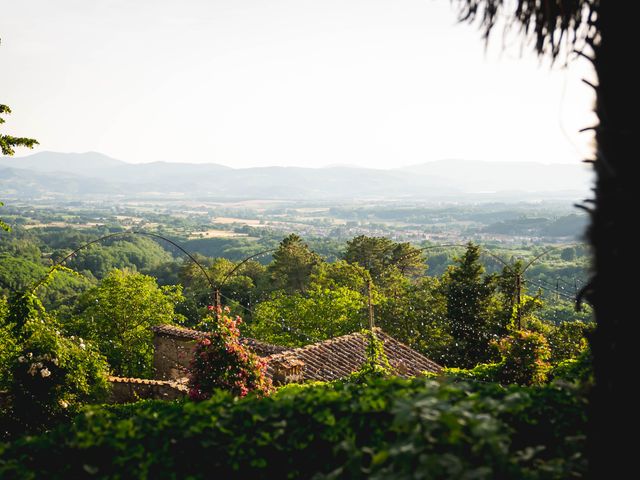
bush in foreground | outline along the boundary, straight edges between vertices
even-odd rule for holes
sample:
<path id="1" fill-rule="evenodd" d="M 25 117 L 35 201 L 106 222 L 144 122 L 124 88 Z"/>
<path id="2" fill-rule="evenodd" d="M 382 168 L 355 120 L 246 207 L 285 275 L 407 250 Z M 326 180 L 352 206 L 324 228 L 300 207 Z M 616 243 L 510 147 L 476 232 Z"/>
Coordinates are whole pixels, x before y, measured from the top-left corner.
<path id="1" fill-rule="evenodd" d="M 584 458 L 585 399 L 575 391 L 551 386 L 529 387 L 440 383 L 425 379 L 404 380 L 395 378 L 373 379 L 366 385 L 340 383 L 309 387 L 288 387 L 271 397 L 234 399 L 230 393 L 217 391 L 210 399 L 199 403 L 146 401 L 131 405 L 87 408 L 74 422 L 42 436 L 26 438 L 0 447 L 0 477 L 7 478 L 302 478 L 379 478 L 485 479 L 504 478 L 525 479 L 581 477 L 586 469 Z"/>
<path id="2" fill-rule="evenodd" d="M 104 400 L 108 393 L 107 375 L 108 371 L 105 359 L 91 343 L 86 343 L 80 338 L 62 336 L 54 319 L 48 316 L 39 300 L 33 294 L 24 294 L 14 299 L 5 318 L 0 320 L 0 340 L 6 341 L 12 348 L 5 348 L 0 369 L 1 387 L 6 388 L 6 400 L 0 404 L 0 438 L 4 438 L 43 431 L 59 422 L 67 420 L 85 404 Z"/>

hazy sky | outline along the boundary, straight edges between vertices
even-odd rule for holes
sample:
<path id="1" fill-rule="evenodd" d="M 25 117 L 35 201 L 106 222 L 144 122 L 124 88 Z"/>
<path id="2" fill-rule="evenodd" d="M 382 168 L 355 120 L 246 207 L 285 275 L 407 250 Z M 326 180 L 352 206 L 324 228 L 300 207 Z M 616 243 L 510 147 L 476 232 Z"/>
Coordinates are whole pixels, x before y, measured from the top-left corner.
<path id="1" fill-rule="evenodd" d="M 447 0 L 4 0 L 0 20 L 0 102 L 10 105 L 14 112 L 2 128 L 4 133 L 34 136 L 45 150 L 73 152 L 98 151 L 128 162 L 171 161 L 214 162 L 236 167 L 275 165 L 323 166 L 334 163 L 386 168 L 448 158 L 575 163 L 589 152 L 589 137 L 575 132 L 591 122 L 592 92 L 579 81 L 589 70 L 578 62 L 566 69 L 541 62 L 526 49 L 522 54 L 516 35 L 505 41 L 512 46 L 503 52 L 500 34 L 487 52 L 477 28 L 456 23 L 456 13 Z"/>

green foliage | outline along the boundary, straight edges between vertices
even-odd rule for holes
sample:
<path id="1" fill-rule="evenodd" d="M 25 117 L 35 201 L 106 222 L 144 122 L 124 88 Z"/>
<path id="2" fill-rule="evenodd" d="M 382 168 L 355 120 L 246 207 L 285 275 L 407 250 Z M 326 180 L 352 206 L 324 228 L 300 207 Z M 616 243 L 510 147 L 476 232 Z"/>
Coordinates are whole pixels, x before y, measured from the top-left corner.
<path id="1" fill-rule="evenodd" d="M 266 363 L 240 343 L 240 332 L 237 327 L 241 322 L 241 317 L 231 318 L 228 309 L 223 310 L 218 307 L 218 311 L 213 311 L 205 318 L 200 326 L 207 331 L 207 336 L 198 342 L 189 370 L 189 397 L 193 400 L 204 400 L 211 397 L 216 389 L 228 390 L 235 396 L 243 397 L 251 392 L 263 395 L 269 394 L 271 389 L 271 383 L 265 375 L 266 371 Z"/>
<path id="2" fill-rule="evenodd" d="M 480 364 L 471 369 L 445 368 L 443 374 L 459 378 L 489 382 L 497 382 L 503 384 L 536 385 L 542 385 L 547 382 L 551 365 L 548 361 L 550 354 L 548 344 L 544 336 L 536 332 L 522 330 L 513 332 L 509 335 L 493 343 L 499 353 L 501 358 L 499 362 L 493 363 Z"/>
<path id="3" fill-rule="evenodd" d="M 224 258 L 211 259 L 197 255 L 195 257 L 199 264 L 205 268 L 209 277 L 214 285 L 219 288 L 221 296 L 234 313 L 246 313 L 253 303 L 261 298 L 267 290 L 272 290 L 265 266 L 255 261 L 250 260 L 240 264 L 236 263 Z M 198 323 L 207 306 L 213 302 L 212 293 L 212 287 L 200 267 L 189 259 L 180 266 L 176 278 L 184 287 L 185 302 L 178 307 L 178 311 L 187 317 L 186 324 L 191 326 Z"/>
<path id="4" fill-rule="evenodd" d="M 555 364 L 571 359 L 577 358 L 588 349 L 587 335 L 593 331 L 594 324 L 589 324 L 579 321 L 567 321 L 553 327 L 547 336 L 551 352 L 550 361 Z"/>
<path id="5" fill-rule="evenodd" d="M 473 369 L 465 369 L 454 367 L 445 367 L 442 371 L 442 375 L 464 380 L 477 381 L 491 383 L 497 383 L 500 367 L 498 363 L 477 364 Z M 437 375 L 433 374 L 428 376 L 432 378 L 437 378 Z"/>
<path id="6" fill-rule="evenodd" d="M 47 269 L 39 263 L 39 259 L 33 259 L 26 257 L 16 256 L 10 253 L 0 253 L 0 286 L 9 291 L 21 291 L 32 285 L 47 273 Z"/>
<path id="7" fill-rule="evenodd" d="M 370 237 L 361 235 L 347 242 L 344 258 L 348 263 L 357 264 L 366 269 L 377 282 L 387 273 L 389 268 L 393 267 L 404 276 L 411 276 L 422 275 L 426 269 L 424 255 L 420 250 L 408 243 L 397 243 L 385 237 Z"/>
<path id="8" fill-rule="evenodd" d="M 343 260 L 339 260 L 332 263 L 324 262 L 316 265 L 312 272 L 310 279 L 312 284 L 326 288 L 333 288 L 346 287 L 354 291 L 361 292 L 366 292 L 368 282 L 371 278 L 369 272 L 364 268 L 357 264 L 349 263 Z"/>
<path id="9" fill-rule="evenodd" d="M 6 390 L 9 386 L 11 377 L 11 373 L 9 368 L 10 360 L 15 357 L 19 349 L 17 340 L 13 330 L 12 325 L 7 322 L 8 312 L 8 307 L 6 298 L 0 296 L 0 391 Z"/>
<path id="10" fill-rule="evenodd" d="M 546 339 L 539 333 L 523 330 L 513 332 L 496 342 L 501 358 L 498 379 L 499 383 L 515 383 L 523 385 L 541 385 L 545 383 L 551 366 L 548 361 L 550 356 L 550 350 Z"/>
<path id="11" fill-rule="evenodd" d="M 490 354 L 489 343 L 503 330 L 491 310 L 495 288 L 494 277 L 484 275 L 485 270 L 480 261 L 480 247 L 470 242 L 462 257 L 456 259 L 456 265 L 450 267 L 443 277 L 441 286 L 446 302 L 446 313 L 450 331 L 455 347 L 450 351 L 448 363 L 463 367 L 472 367 L 479 363 L 490 361 Z"/>
<path id="12" fill-rule="evenodd" d="M 361 235 L 347 242 L 347 247 L 343 258 L 349 263 L 357 264 L 366 269 L 375 278 L 379 277 L 389 265 L 390 255 L 393 248 L 394 242 L 385 237 L 370 237 Z"/>
<path id="13" fill-rule="evenodd" d="M 31 288 L 39 281 L 46 277 L 49 270 L 37 260 L 32 260 L 28 258 L 0 253 L 0 286 L 6 293 L 23 291 Z M 38 291 L 43 303 L 48 310 L 58 309 L 63 305 L 71 305 L 81 293 L 93 285 L 90 279 L 63 268 L 56 268 L 58 272 L 65 273 L 61 275 L 56 275 L 44 284 Z"/>
<path id="14" fill-rule="evenodd" d="M 21 147 L 32 148 L 39 143 L 34 139 L 22 137 L 16 137 L 9 135 L 0 134 L 0 151 L 3 155 L 12 156 L 15 152 L 14 147 Z M 11 109 L 6 105 L 0 104 L 0 124 L 4 124 L 5 120 L 1 116 L 6 115 L 11 113 Z M 6 231 L 10 231 L 10 227 L 0 219 L 0 228 Z M 0 206 L 2 206 L 3 202 L 0 202 Z"/>
<path id="15" fill-rule="evenodd" d="M 569 358 L 558 363 L 550 372 L 550 378 L 555 382 L 559 381 L 573 383 L 580 385 L 593 385 L 593 359 L 590 349 L 586 349 L 581 352 L 579 356 L 575 358 Z"/>
<path id="16" fill-rule="evenodd" d="M 174 258 L 155 241 L 149 238 L 137 236 L 133 238 L 106 240 L 104 244 L 96 244 L 80 251 L 68 262 L 68 266 L 78 271 L 89 272 L 98 279 L 104 278 L 112 269 L 133 269 L 141 271 L 148 271 Z"/>
<path id="17" fill-rule="evenodd" d="M 67 417 L 85 403 L 104 400 L 108 390 L 106 361 L 94 345 L 79 338 L 67 338 L 62 336 L 54 320 L 48 316 L 39 301 L 33 294 L 28 293 L 14 298 L 9 306 L 9 312 L 0 328 L 0 333 L 8 343 L 0 349 L 3 360 L 2 380 L 7 389 L 10 400 L 0 426 L 0 434 L 7 435 L 40 431 Z"/>
<path id="18" fill-rule="evenodd" d="M 3 155 L 11 156 L 15 154 L 14 147 L 21 147 L 32 148 L 39 143 L 33 139 L 22 137 L 15 137 L 13 136 L 0 134 L 0 150 Z M 4 115 L 10 114 L 11 110 L 8 106 L 0 104 L 0 115 Z M 0 124 L 6 123 L 5 120 L 0 116 Z"/>
<path id="19" fill-rule="evenodd" d="M 297 292 L 304 292 L 309 284 L 311 273 L 314 267 L 322 261 L 320 256 L 313 252 L 309 248 L 297 234 L 290 234 L 281 241 L 279 247 L 273 254 L 273 260 L 268 268 L 275 289 L 282 289 L 290 293 Z"/>
<path id="20" fill-rule="evenodd" d="M 584 323 L 593 323 L 593 313 L 591 308 L 587 305 L 583 305 L 580 311 L 576 311 L 575 304 L 574 302 L 563 301 L 556 298 L 548 298 L 544 306 L 539 313 L 539 317 L 550 323 L 559 324 L 563 322 L 579 320 Z"/>
<path id="21" fill-rule="evenodd" d="M 107 358 L 115 374 L 123 376 L 148 377 L 152 376 L 153 338 L 152 325 L 180 323 L 182 318 L 174 312 L 175 305 L 183 300 L 180 286 L 159 287 L 153 277 L 125 270 L 113 270 L 95 287 L 80 297 L 77 314 L 64 322 L 64 329 L 69 334 L 82 336 L 95 342 L 101 351 Z"/>
<path id="22" fill-rule="evenodd" d="M 403 281 L 397 282 L 394 286 L 378 296 L 376 300 L 375 321 L 386 333 L 417 350 L 437 362 L 446 362 L 449 358 L 449 352 L 452 347 L 452 338 L 449 332 L 446 314 L 446 303 L 437 279 L 428 277 L 415 282 Z"/>
<path id="23" fill-rule="evenodd" d="M 101 478 L 172 478 L 179 474 L 183 478 L 401 478 L 553 479 L 579 478 L 585 474 L 585 398 L 574 390 L 554 387 L 532 388 L 440 383 L 424 379 L 404 380 L 395 378 L 373 380 L 367 385 L 338 383 L 322 386 L 285 388 L 272 397 L 235 399 L 230 393 L 218 392 L 204 402 L 142 402 L 132 405 L 87 408 L 71 425 L 63 426 L 45 435 L 25 438 L 0 447 L 0 478 L 77 478 L 91 475 Z"/>
<path id="24" fill-rule="evenodd" d="M 392 374 L 393 370 L 384 351 L 384 344 L 376 335 L 375 330 L 364 330 L 362 333 L 367 340 L 366 353 L 366 359 L 360 369 L 349 376 L 347 381 L 357 383 L 367 383 L 373 378 L 379 378 L 388 376 Z"/>
<path id="25" fill-rule="evenodd" d="M 343 286 L 332 288 L 312 284 L 305 295 L 300 293 L 287 295 L 283 292 L 275 292 L 270 299 L 262 302 L 256 308 L 252 322 L 248 327 L 248 334 L 271 343 L 294 346 L 303 345 L 315 340 L 320 340 L 350 333 L 361 328 L 364 320 L 365 299 L 362 294 Z"/>

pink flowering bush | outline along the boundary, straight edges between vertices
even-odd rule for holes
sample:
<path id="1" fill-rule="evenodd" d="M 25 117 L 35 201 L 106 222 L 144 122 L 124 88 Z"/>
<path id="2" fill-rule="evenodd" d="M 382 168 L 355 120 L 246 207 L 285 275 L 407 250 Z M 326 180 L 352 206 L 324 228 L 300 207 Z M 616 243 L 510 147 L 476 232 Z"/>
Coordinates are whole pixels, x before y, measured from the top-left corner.
<path id="1" fill-rule="evenodd" d="M 250 351 L 240 343 L 240 332 L 238 328 L 242 321 L 239 316 L 232 318 L 229 314 L 229 310 L 226 306 L 224 310 L 210 308 L 209 312 L 199 325 L 208 331 L 207 336 L 198 342 L 190 367 L 189 382 L 189 395 L 192 400 L 203 400 L 210 397 L 214 389 L 221 389 L 229 391 L 236 396 L 242 397 L 253 391 L 260 395 L 268 395 L 271 390 L 271 382 L 266 376 L 266 362 Z"/>

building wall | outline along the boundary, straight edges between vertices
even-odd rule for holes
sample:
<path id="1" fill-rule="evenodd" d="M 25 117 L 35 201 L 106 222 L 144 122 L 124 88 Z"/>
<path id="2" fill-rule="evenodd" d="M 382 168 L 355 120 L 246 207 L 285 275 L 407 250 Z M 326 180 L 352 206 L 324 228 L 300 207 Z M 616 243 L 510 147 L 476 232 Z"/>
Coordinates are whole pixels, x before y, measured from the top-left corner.
<path id="1" fill-rule="evenodd" d="M 186 387 L 166 382 L 141 383 L 138 379 L 133 379 L 129 382 L 120 380 L 116 382 L 111 381 L 111 391 L 108 403 L 129 403 L 144 399 L 173 400 L 185 397 L 187 393 Z"/>
<path id="2" fill-rule="evenodd" d="M 156 335 L 154 339 L 154 360 L 155 378 L 161 380 L 178 380 L 187 377 L 187 370 L 194 353 L 196 345 L 196 340 L 184 339 L 161 335 Z"/>

